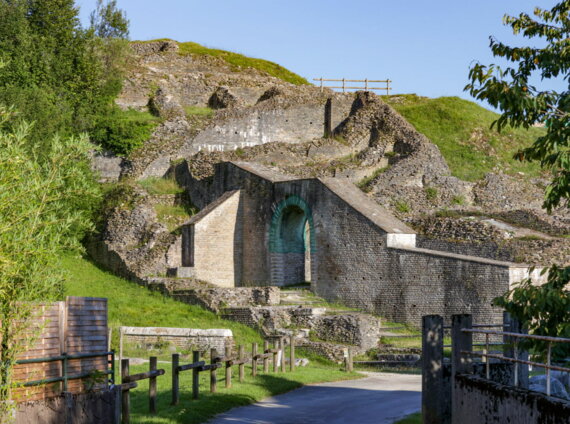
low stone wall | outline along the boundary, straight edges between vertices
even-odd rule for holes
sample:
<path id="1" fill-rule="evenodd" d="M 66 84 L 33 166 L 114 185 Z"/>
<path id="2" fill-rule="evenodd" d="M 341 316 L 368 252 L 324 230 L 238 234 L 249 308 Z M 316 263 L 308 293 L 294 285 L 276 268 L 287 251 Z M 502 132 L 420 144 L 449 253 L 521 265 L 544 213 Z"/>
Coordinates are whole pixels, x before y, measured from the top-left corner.
<path id="1" fill-rule="evenodd" d="M 235 288 L 203 288 L 176 290 L 171 292 L 172 297 L 182 302 L 200 306 L 217 313 L 226 308 L 246 306 L 259 306 L 278 305 L 280 301 L 280 291 L 278 287 L 237 287 Z"/>
<path id="2" fill-rule="evenodd" d="M 215 349 L 219 352 L 223 352 L 226 347 L 233 347 L 233 334 L 231 330 L 227 329 L 198 329 L 176 328 L 150 327 L 121 327 L 120 330 L 126 343 L 135 343 L 139 348 L 146 348 L 153 347 L 157 345 L 169 344 L 181 349 L 207 351 L 211 349 Z"/>
<path id="3" fill-rule="evenodd" d="M 32 402 L 27 402 L 19 404 L 16 413 L 15 424 L 59 424 L 63 423 L 86 424 L 119 424 L 114 421 L 115 401 L 116 397 L 114 391 L 109 390 L 78 394 L 66 394 L 45 400 Z"/>
<path id="4" fill-rule="evenodd" d="M 469 375 L 456 375 L 452 403 L 452 424 L 459 424 L 502 423 L 533 424 L 554 423 L 559 424 L 570 423 L 570 402 L 548 396 L 544 394 L 510 386 L 506 386 L 496 382 L 488 381 L 480 377 Z"/>
<path id="5" fill-rule="evenodd" d="M 380 320 L 371 315 L 355 313 L 346 313 L 348 314 L 311 316 L 295 315 L 295 322 L 299 325 L 308 327 L 318 339 L 350 345 L 358 346 L 367 350 L 377 346 L 380 335 L 379 331 L 380 325 Z"/>

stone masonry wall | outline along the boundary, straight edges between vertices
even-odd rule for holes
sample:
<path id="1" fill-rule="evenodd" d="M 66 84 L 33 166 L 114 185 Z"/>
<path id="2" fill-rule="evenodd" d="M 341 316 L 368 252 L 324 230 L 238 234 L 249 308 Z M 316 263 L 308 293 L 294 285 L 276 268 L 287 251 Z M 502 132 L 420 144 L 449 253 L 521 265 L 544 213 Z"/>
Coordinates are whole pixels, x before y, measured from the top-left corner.
<path id="1" fill-rule="evenodd" d="M 202 150 L 213 151 L 233 150 L 272 142 L 301 143 L 314 138 L 321 138 L 324 133 L 324 105 L 316 104 L 312 105 L 303 105 L 284 109 L 254 110 L 226 120 L 221 123 L 208 128 L 201 132 L 194 138 L 186 143 L 178 153 L 178 157 L 187 157 Z M 333 109 L 332 122 L 333 128 L 339 125 L 342 120 L 346 118 L 350 110 L 350 102 L 336 103 Z"/>
<path id="2" fill-rule="evenodd" d="M 207 351 L 214 348 L 219 352 L 223 352 L 226 346 L 233 347 L 233 335 L 231 330 L 227 329 L 205 329 L 171 328 L 145 327 L 122 327 L 125 343 L 135 344 L 140 348 L 150 348 L 156 345 L 170 344 L 176 346 L 181 349 Z"/>
<path id="3" fill-rule="evenodd" d="M 223 287 L 234 287 L 236 281 L 240 280 L 239 272 L 240 268 L 241 246 L 240 239 L 241 231 L 236 230 L 241 221 L 239 211 L 240 192 L 235 192 L 213 210 L 194 222 L 194 277 L 200 280 L 207 281 L 215 285 Z"/>

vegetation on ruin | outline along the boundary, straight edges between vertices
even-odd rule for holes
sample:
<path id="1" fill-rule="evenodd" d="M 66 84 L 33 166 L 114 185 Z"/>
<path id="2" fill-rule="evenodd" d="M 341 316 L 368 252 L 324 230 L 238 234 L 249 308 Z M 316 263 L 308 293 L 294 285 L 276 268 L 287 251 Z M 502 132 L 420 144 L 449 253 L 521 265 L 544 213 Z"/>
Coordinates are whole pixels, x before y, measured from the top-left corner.
<path id="1" fill-rule="evenodd" d="M 245 68 L 251 68 L 295 85 L 308 85 L 308 81 L 304 78 L 273 62 L 267 60 L 249 57 L 241 54 L 224 50 L 206 47 L 194 42 L 180 42 L 178 54 L 183 55 L 212 56 L 223 60 L 231 67 L 232 71 L 239 71 Z M 162 41 L 167 39 L 150 40 L 146 42 Z"/>
<path id="2" fill-rule="evenodd" d="M 137 182 L 140 185 L 151 195 L 171 195 L 180 194 L 184 193 L 184 189 L 178 185 L 174 179 L 170 178 L 149 177 L 149 178 L 144 179 Z"/>
<path id="3" fill-rule="evenodd" d="M 386 96 L 381 97 L 397 111 L 420 132 L 427 136 L 440 150 L 451 170 L 452 175 L 467 181 L 475 181 L 484 177 L 486 173 L 500 171 L 507 174 L 523 173 L 531 178 L 541 175 L 541 167 L 535 163 L 521 162 L 514 158 L 516 152 L 529 145 L 538 137 L 545 133 L 545 128 L 532 127 L 527 129 L 506 127 L 499 133 L 496 128 L 491 129 L 491 124 L 501 116 L 472 102 L 456 97 L 427 98 L 413 94 Z"/>
<path id="4" fill-rule="evenodd" d="M 185 106 L 184 109 L 187 116 L 199 116 L 210 117 L 214 114 L 214 110 L 209 107 L 191 106 Z"/>

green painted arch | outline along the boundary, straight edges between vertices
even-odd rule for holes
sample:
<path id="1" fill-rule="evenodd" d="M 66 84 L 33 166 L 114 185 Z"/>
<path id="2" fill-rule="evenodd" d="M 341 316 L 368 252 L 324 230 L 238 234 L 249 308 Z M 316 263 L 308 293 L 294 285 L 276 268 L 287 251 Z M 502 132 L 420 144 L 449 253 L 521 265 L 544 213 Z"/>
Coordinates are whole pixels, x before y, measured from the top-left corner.
<path id="1" fill-rule="evenodd" d="M 274 207 L 269 232 L 269 248 L 271 253 L 304 253 L 306 244 L 305 227 L 307 221 L 309 225 L 310 243 L 310 253 L 316 252 L 316 245 L 313 218 L 311 210 L 309 206 L 303 199 L 296 195 L 292 195 L 278 204 Z M 302 238 L 302 249 L 300 246 L 300 238 Z"/>

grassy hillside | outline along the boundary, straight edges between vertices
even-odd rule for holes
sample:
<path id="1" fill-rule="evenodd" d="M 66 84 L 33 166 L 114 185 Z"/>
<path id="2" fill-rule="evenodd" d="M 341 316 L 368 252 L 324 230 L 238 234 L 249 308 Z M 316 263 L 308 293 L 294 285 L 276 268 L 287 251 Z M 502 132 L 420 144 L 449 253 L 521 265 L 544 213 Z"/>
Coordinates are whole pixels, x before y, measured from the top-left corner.
<path id="1" fill-rule="evenodd" d="M 232 321 L 223 320 L 216 315 L 199 307 L 185 304 L 164 296 L 102 270 L 88 260 L 80 257 L 69 256 L 62 258 L 62 267 L 68 271 L 69 276 L 65 286 L 65 294 L 71 296 L 104 297 L 108 298 L 108 308 L 109 324 L 113 329 L 113 347 L 118 349 L 118 326 L 152 326 L 198 328 L 204 329 L 213 328 L 222 328 L 231 329 L 237 344 L 248 344 L 254 342 L 262 343 L 262 338 L 256 331 L 249 327 Z"/>
<path id="2" fill-rule="evenodd" d="M 432 99 L 411 94 L 405 95 L 384 96 L 383 99 L 401 114 L 419 131 L 425 135 L 438 146 L 450 167 L 453 175 L 465 180 L 472 181 L 482 178 L 485 174 L 496 168 L 508 174 L 523 173 L 531 177 L 540 175 L 540 168 L 538 164 L 523 163 L 513 159 L 513 154 L 521 148 L 529 145 L 545 131 L 541 128 L 521 129 L 506 128 L 501 133 L 490 129 L 491 124 L 499 115 L 472 102 L 455 97 L 443 97 Z"/>
<path id="3" fill-rule="evenodd" d="M 234 71 L 244 68 L 253 68 L 290 83 L 297 85 L 308 85 L 308 81 L 304 78 L 273 62 L 262 59 L 254 58 L 237 53 L 219 49 L 209 48 L 194 42 L 179 42 L 179 55 L 197 55 L 202 56 L 207 55 L 217 57 L 228 63 Z M 162 40 L 150 40 L 147 42 L 158 41 L 164 41 Z"/>

